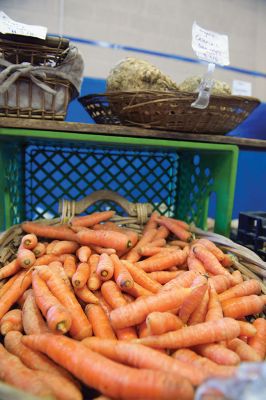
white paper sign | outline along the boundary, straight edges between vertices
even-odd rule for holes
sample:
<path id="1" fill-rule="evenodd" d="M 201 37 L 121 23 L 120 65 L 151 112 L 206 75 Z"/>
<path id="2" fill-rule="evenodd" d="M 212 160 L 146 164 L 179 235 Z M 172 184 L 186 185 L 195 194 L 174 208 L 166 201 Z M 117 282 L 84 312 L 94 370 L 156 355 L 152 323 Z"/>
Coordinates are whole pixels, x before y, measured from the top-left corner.
<path id="1" fill-rule="evenodd" d="M 252 96 L 252 86 L 251 82 L 242 81 L 238 80 L 233 80 L 232 90 L 232 94 L 234 95 L 247 96 Z"/>
<path id="2" fill-rule="evenodd" d="M 34 37 L 44 39 L 46 38 L 47 30 L 47 28 L 42 26 L 29 25 L 21 23 L 14 21 L 7 16 L 3 11 L 0 11 L 0 32 L 4 34 L 13 34 Z"/>
<path id="3" fill-rule="evenodd" d="M 206 30 L 202 28 L 194 21 L 192 28 L 192 47 L 197 56 L 202 60 L 212 63 L 223 65 L 229 65 L 229 53 L 228 36 L 214 32 Z"/>

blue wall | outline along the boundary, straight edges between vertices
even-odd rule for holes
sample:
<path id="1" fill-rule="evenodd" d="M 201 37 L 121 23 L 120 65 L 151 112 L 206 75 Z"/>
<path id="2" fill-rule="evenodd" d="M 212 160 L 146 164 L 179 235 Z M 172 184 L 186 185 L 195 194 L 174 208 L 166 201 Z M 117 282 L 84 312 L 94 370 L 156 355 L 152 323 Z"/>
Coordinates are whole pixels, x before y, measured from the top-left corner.
<path id="1" fill-rule="evenodd" d="M 239 212 L 244 211 L 266 211 L 266 151 L 248 151 L 244 150 L 240 151 L 236 185 L 235 197 L 233 213 L 233 218 L 238 218 Z M 249 138 L 266 139 L 266 104 L 262 104 L 256 109 L 240 127 L 230 133 L 229 135 Z M 93 121 L 77 100 L 74 100 L 69 107 L 67 117 L 67 121 L 86 123 L 95 123 Z M 81 92 L 81 96 L 91 93 L 100 93 L 105 92 L 105 80 L 99 79 L 85 78 L 82 85 Z M 210 216 L 213 216 L 213 212 L 214 207 L 210 207 Z M 265 146 L 266 149 L 266 141 Z"/>

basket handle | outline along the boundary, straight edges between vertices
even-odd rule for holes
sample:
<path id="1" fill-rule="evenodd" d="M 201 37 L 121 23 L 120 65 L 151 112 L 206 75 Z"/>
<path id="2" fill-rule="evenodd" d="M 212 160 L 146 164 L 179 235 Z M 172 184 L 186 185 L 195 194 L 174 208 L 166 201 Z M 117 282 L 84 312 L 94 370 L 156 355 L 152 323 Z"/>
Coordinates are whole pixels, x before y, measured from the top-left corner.
<path id="1" fill-rule="evenodd" d="M 133 203 L 129 201 L 115 192 L 110 190 L 99 190 L 92 193 L 79 201 L 63 199 L 59 200 L 59 212 L 63 221 L 68 220 L 74 217 L 74 216 L 83 212 L 89 207 L 99 201 L 109 200 L 117 204 L 131 217 L 137 218 L 137 222 L 142 225 L 146 223 L 149 217 L 153 210 L 153 206 L 148 203 Z"/>

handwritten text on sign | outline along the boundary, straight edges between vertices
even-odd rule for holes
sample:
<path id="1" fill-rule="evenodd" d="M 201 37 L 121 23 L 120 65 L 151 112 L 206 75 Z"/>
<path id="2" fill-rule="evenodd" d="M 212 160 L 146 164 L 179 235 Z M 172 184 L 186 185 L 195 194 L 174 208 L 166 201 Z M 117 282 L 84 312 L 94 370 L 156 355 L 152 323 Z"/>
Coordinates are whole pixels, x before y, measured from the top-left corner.
<path id="1" fill-rule="evenodd" d="M 47 30 L 47 28 L 42 26 L 29 25 L 20 23 L 12 20 L 2 11 L 0 11 L 0 32 L 4 34 L 13 34 L 34 37 L 44 39 L 46 38 Z"/>
<path id="2" fill-rule="evenodd" d="M 192 28 L 192 47 L 197 56 L 202 60 L 212 63 L 223 65 L 229 65 L 229 55 L 228 36 L 226 35 L 219 34 L 215 32 L 209 31 L 202 28 L 194 21 Z"/>

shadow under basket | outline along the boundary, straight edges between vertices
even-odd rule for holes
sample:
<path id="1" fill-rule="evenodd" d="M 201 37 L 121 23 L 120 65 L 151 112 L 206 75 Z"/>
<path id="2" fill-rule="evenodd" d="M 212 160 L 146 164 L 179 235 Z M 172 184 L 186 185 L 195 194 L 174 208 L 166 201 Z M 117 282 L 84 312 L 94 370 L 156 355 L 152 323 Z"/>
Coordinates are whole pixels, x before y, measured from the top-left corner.
<path id="1" fill-rule="evenodd" d="M 225 134 L 234 129 L 249 116 L 248 115 L 261 103 L 258 99 L 250 97 L 231 96 L 219 95 L 212 95 L 210 101 L 209 106 L 205 109 L 192 108 L 191 105 L 196 99 L 198 94 L 177 91 L 173 92 L 147 91 L 132 91 L 128 92 L 110 92 L 99 94 L 92 94 L 78 98 L 80 102 L 96 123 L 101 124 L 125 125 L 156 129 L 171 130 L 182 132 L 213 134 Z"/>

